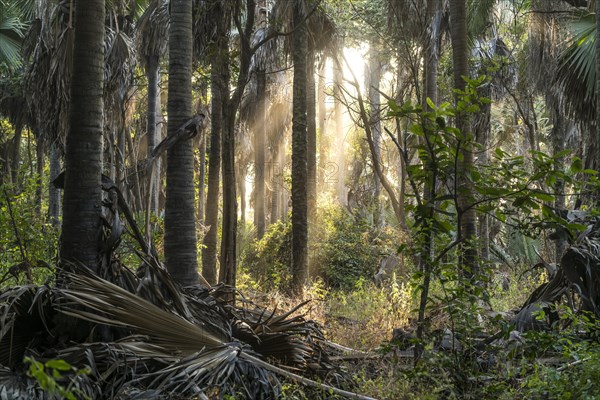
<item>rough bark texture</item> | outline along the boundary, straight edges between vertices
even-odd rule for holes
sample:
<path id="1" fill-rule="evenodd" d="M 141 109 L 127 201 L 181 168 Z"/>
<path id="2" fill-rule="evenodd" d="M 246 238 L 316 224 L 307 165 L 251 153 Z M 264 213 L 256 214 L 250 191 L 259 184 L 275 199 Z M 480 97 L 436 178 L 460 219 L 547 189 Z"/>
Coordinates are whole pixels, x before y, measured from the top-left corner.
<path id="1" fill-rule="evenodd" d="M 202 275 L 211 284 L 217 284 L 217 270 L 218 219 L 219 203 L 219 190 L 221 163 L 221 137 L 223 125 L 222 109 L 224 92 L 227 88 L 228 82 L 228 77 L 224 76 L 225 70 L 224 66 L 227 60 L 228 39 L 226 35 L 228 29 L 226 21 L 222 19 L 217 22 L 216 47 L 211 64 L 211 119 L 210 152 L 209 157 L 205 225 L 209 228 L 203 240 L 202 263 Z"/>
<path id="2" fill-rule="evenodd" d="M 169 149 L 167 156 L 165 223 L 165 242 L 164 247 L 166 267 L 175 280 L 182 285 L 190 285 L 198 283 L 196 242 L 194 177 L 192 143 L 188 140 L 179 142 Z M 171 19 L 169 33 L 169 77 L 168 100 L 168 136 L 174 135 L 182 125 L 192 117 L 192 92 L 191 85 L 192 63 L 192 5 L 190 0 L 172 0 L 171 5 Z"/>
<path id="3" fill-rule="evenodd" d="M 247 17 L 243 29 L 237 23 L 240 36 L 240 42 L 239 71 L 235 89 L 232 95 L 224 102 L 223 113 L 224 128 L 223 133 L 222 163 L 223 177 L 223 219 L 220 258 L 220 268 L 219 281 L 232 286 L 236 286 L 236 274 L 237 270 L 236 263 L 237 209 L 236 186 L 235 157 L 235 124 L 237 111 L 240 106 L 243 93 L 248 80 L 251 57 L 250 46 L 250 40 L 254 24 L 255 0 L 246 0 L 246 13 Z M 230 70 L 228 64 L 224 71 Z"/>
<path id="4" fill-rule="evenodd" d="M 337 149 L 336 167 L 337 171 L 337 194 L 340 205 L 347 205 L 347 189 L 345 184 L 346 174 L 346 169 L 344 149 L 345 145 L 345 134 L 343 126 L 343 108 L 341 99 L 342 95 L 343 75 L 340 64 L 334 63 L 334 109 Z"/>
<path id="5" fill-rule="evenodd" d="M 308 179 L 307 183 L 308 209 L 309 227 L 312 232 L 312 227 L 315 223 L 317 198 L 316 190 L 317 174 L 317 136 L 316 113 L 316 92 L 315 69 L 315 58 L 314 54 L 307 54 L 306 87 L 307 109 L 306 107 L 307 123 L 307 169 Z"/>
<path id="6" fill-rule="evenodd" d="M 100 227 L 101 223 L 101 201 L 102 197 L 101 182 L 102 160 L 103 106 L 105 3 L 101 0 L 93 2 L 77 1 L 73 61 L 73 72 L 71 84 L 70 127 L 66 140 L 65 173 L 63 208 L 63 225 L 60 256 L 62 263 L 74 263 L 75 269 L 82 264 L 92 270 L 97 271 Z"/>
<path id="7" fill-rule="evenodd" d="M 159 141 L 160 143 L 160 137 L 157 137 L 157 106 L 159 106 L 157 99 L 158 93 L 159 65 L 159 55 L 151 55 L 147 57 L 147 76 L 148 80 L 147 91 L 147 154 L 150 155 Z M 151 179 L 149 183 L 149 192 L 150 212 L 156 214 L 158 207 L 158 189 L 159 175 L 158 177 L 156 167 L 153 163 L 152 167 L 153 171 L 150 173 Z"/>
<path id="8" fill-rule="evenodd" d="M 265 163 L 265 151 L 266 114 L 266 75 L 264 70 L 259 70 L 256 72 L 257 86 L 257 96 L 258 102 L 256 112 L 257 114 L 254 126 L 255 136 L 254 145 L 255 155 L 255 186 L 254 190 L 255 194 L 254 203 L 254 221 L 257 239 L 261 239 L 265 232 L 265 181 L 267 174 Z"/>
<path id="9" fill-rule="evenodd" d="M 477 271 L 477 251 L 475 242 L 476 236 L 476 215 L 474 207 L 469 208 L 473 201 L 472 190 L 469 177 L 473 166 L 472 135 L 468 114 L 462 113 L 456 116 L 456 125 L 461 132 L 462 138 L 460 151 L 462 160 L 459 162 L 457 174 L 458 186 L 459 227 L 458 238 L 462 240 L 461 249 L 461 264 L 462 272 L 467 276 L 475 275 Z M 459 90 L 464 90 L 467 84 L 462 76 L 468 76 L 468 43 L 466 13 L 466 5 L 465 0 L 450 0 L 451 38 L 453 54 L 454 80 L 454 87 Z"/>
<path id="10" fill-rule="evenodd" d="M 317 180 L 321 188 L 326 189 L 325 174 L 326 167 L 328 164 L 328 145 L 326 131 L 326 124 L 327 120 L 325 98 L 325 60 L 322 60 L 320 66 L 318 75 L 317 92 L 318 131 L 319 145 L 318 175 Z"/>
<path id="11" fill-rule="evenodd" d="M 303 16 L 303 0 L 294 0 L 293 9 L 293 22 L 294 26 L 293 41 L 293 62 L 294 66 L 293 89 L 292 153 L 292 292 L 297 295 L 301 294 L 308 275 L 307 266 L 307 186 L 308 182 L 307 161 L 307 110 L 306 79 L 307 31 Z"/>

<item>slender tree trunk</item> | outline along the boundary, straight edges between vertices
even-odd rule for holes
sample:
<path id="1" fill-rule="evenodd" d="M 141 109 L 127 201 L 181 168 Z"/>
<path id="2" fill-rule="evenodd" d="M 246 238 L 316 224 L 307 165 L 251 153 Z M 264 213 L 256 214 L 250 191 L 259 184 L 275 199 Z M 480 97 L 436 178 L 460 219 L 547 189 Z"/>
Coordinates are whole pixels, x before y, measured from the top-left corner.
<path id="1" fill-rule="evenodd" d="M 306 88 L 307 106 L 306 110 L 307 118 L 307 169 L 308 177 L 307 186 L 309 229 L 311 232 L 315 221 L 316 213 L 316 205 L 317 201 L 316 194 L 317 170 L 317 136 L 316 113 L 316 93 L 315 70 L 315 54 L 307 54 Z"/>
<path id="2" fill-rule="evenodd" d="M 13 187 L 16 189 L 19 185 L 20 154 L 21 148 L 21 143 L 23 127 L 23 124 L 19 122 L 15 126 L 15 134 L 13 140 L 12 146 L 12 150 L 11 165 L 10 170 Z"/>
<path id="3" fill-rule="evenodd" d="M 367 81 L 367 88 L 370 106 L 370 113 L 369 117 L 374 147 L 374 163 L 381 163 L 381 146 L 380 148 L 381 134 L 380 109 L 381 105 L 379 89 L 380 85 L 382 65 L 380 59 L 379 52 L 375 43 L 371 43 L 369 50 L 369 59 Z M 373 221 L 375 226 L 380 226 L 381 210 L 380 200 L 381 186 L 377 173 L 373 172 L 373 183 L 374 189 L 373 204 L 374 208 L 373 213 Z"/>
<path id="4" fill-rule="evenodd" d="M 265 232 L 265 180 L 267 176 L 265 167 L 265 133 L 267 128 L 266 123 L 266 75 L 264 70 L 258 70 L 256 74 L 257 82 L 257 95 L 258 103 L 256 111 L 257 115 L 256 121 L 254 125 L 255 137 L 254 147 L 255 147 L 254 161 L 255 165 L 255 187 L 254 191 L 255 195 L 254 202 L 254 222 L 256 229 L 257 239 L 261 239 Z"/>
<path id="5" fill-rule="evenodd" d="M 158 86 L 159 78 L 159 55 L 149 55 L 146 60 L 147 66 L 147 76 L 148 80 L 147 91 L 147 154 L 150 155 L 159 141 L 160 143 L 160 137 L 157 137 L 157 109 L 159 106 L 158 98 L 159 94 Z M 152 214 L 156 214 L 158 207 L 158 184 L 159 178 L 154 164 L 150 173 L 150 177 L 148 186 L 149 190 L 149 199 L 150 205 L 149 209 Z"/>
<path id="6" fill-rule="evenodd" d="M 199 148 L 198 155 L 198 199 L 197 216 L 197 220 L 200 225 L 204 225 L 205 206 L 206 200 L 206 191 L 205 187 L 206 183 L 206 160 L 207 150 L 206 143 L 207 139 L 206 134 L 202 131 Z"/>
<path id="7" fill-rule="evenodd" d="M 469 115 L 461 113 L 456 116 L 456 124 L 461 133 L 460 149 L 461 157 L 457 167 L 458 193 L 458 206 L 459 226 L 458 237 L 461 241 L 461 270 L 467 276 L 477 276 L 477 269 L 476 224 L 476 215 L 474 207 L 470 207 L 473 203 L 472 187 L 470 183 L 470 174 L 473 167 L 472 135 Z M 468 43 L 465 0 L 450 0 L 451 38 L 453 52 L 454 84 L 455 89 L 463 91 L 467 85 L 462 76 L 468 76 Z"/>
<path id="8" fill-rule="evenodd" d="M 237 214 L 236 182 L 235 171 L 235 111 L 229 106 L 223 109 L 223 119 L 224 123 L 223 136 L 223 143 L 221 155 L 222 159 L 223 187 L 223 197 L 222 234 L 220 254 L 220 264 L 219 281 L 231 286 L 235 286 L 236 278 L 236 248 Z"/>
<path id="9" fill-rule="evenodd" d="M 35 200 L 35 204 L 36 210 L 37 215 L 41 215 L 42 204 L 43 196 L 43 181 L 45 160 L 44 153 L 44 147 L 42 141 L 38 139 L 36 145 L 36 172 L 37 176 L 36 181 Z"/>
<path id="10" fill-rule="evenodd" d="M 478 157 L 478 164 L 482 166 L 488 164 L 488 153 L 487 149 L 489 140 L 490 128 L 491 108 L 491 104 L 484 104 L 480 106 L 480 111 L 474 116 L 473 129 L 475 135 L 475 139 L 479 146 Z M 489 261 L 490 253 L 489 226 L 489 216 L 485 213 L 478 214 L 478 228 L 477 230 L 479 238 L 479 255 L 482 261 Z M 492 95 L 488 85 L 480 94 L 480 96 L 488 98 Z"/>
<path id="11" fill-rule="evenodd" d="M 337 193 L 339 204 L 345 206 L 348 204 L 347 197 L 348 196 L 345 182 L 346 176 L 346 168 L 344 146 L 345 148 L 345 135 L 343 125 L 343 111 L 342 102 L 343 72 L 339 63 L 334 63 L 334 113 L 336 130 L 337 154 Z"/>
<path id="12" fill-rule="evenodd" d="M 92 2 L 78 2 L 76 9 L 73 62 L 73 73 L 71 82 L 70 107 L 70 127 L 66 142 L 64 194 L 63 201 L 63 224 L 61 246 L 61 260 L 64 266 L 73 266 L 77 268 L 83 265 L 96 272 L 98 268 L 98 254 L 101 223 L 102 198 L 101 181 L 102 159 L 104 55 L 105 6 L 104 0 Z"/>
<path id="13" fill-rule="evenodd" d="M 325 98 L 325 68 L 326 64 L 325 60 L 322 60 L 320 66 L 318 74 L 317 92 L 318 116 L 319 157 L 317 182 L 321 190 L 326 188 L 325 175 L 326 168 L 328 164 L 328 143 L 326 129 L 326 122 L 327 120 Z"/>
<path id="14" fill-rule="evenodd" d="M 316 93 L 315 70 L 315 54 L 311 51 L 307 56 L 306 87 L 307 109 L 306 107 L 307 123 L 307 171 L 308 177 L 307 186 L 308 240 L 309 249 L 313 249 L 315 244 L 313 240 L 317 218 L 317 134 L 316 111 Z M 316 269 L 314 268 L 312 256 L 308 256 L 308 273 L 311 278 L 316 275 Z M 310 250 L 311 255 L 313 250 Z"/>
<path id="15" fill-rule="evenodd" d="M 175 281 L 183 285 L 190 285 L 199 283 L 197 267 L 194 178 L 192 144 L 189 139 L 176 144 L 167 152 L 167 184 L 165 214 L 165 265 Z M 178 129 L 192 117 L 192 90 L 191 86 L 192 66 L 192 3 L 188 0 L 171 0 L 171 16 L 169 32 L 169 51 L 168 136 L 175 135 Z"/>
<path id="16" fill-rule="evenodd" d="M 303 13 L 304 0 L 293 0 L 293 24 L 295 30 L 293 34 L 293 62 L 294 66 L 293 89 L 292 153 L 292 282 L 291 289 L 294 294 L 299 295 L 303 294 L 303 287 L 306 282 L 308 273 L 307 222 L 308 200 L 307 191 L 308 187 L 307 154 L 307 62 L 307 30 Z"/>
<path id="17" fill-rule="evenodd" d="M 217 284 L 217 268 L 216 264 L 217 258 L 218 228 L 219 190 L 221 163 L 221 136 L 223 129 L 223 98 L 228 87 L 228 78 L 224 73 L 224 68 L 228 54 L 228 42 L 226 25 L 225 21 L 218 21 L 217 26 L 216 48 L 211 67 L 211 123 L 210 146 L 205 224 L 209 228 L 204 238 L 204 248 L 202 254 L 202 273 L 205 279 L 211 284 Z"/>
<path id="18" fill-rule="evenodd" d="M 48 214 L 50 222 L 54 226 L 59 226 L 60 222 L 60 190 L 53 185 L 52 183 L 61 172 L 60 159 L 60 154 L 57 143 L 55 143 L 51 146 L 50 157 L 50 174 L 49 197 L 49 205 Z"/>

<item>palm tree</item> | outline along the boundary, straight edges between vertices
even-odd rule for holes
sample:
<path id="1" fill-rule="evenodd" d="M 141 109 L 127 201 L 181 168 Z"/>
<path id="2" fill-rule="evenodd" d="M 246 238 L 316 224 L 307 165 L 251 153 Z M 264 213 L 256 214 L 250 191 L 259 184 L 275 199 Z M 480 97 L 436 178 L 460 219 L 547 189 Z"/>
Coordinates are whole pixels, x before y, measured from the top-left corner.
<path id="1" fill-rule="evenodd" d="M 0 74 L 4 68 L 13 69 L 21 66 L 21 59 L 20 55 L 21 49 L 21 45 L 28 26 L 24 23 L 23 18 L 27 14 L 18 6 L 23 6 L 23 1 L 10 4 L 4 1 L 0 1 Z"/>
<path id="2" fill-rule="evenodd" d="M 104 0 L 94 2 L 79 2 L 75 12 L 76 16 L 73 58 L 73 75 L 71 85 L 71 102 L 69 118 L 70 127 L 66 142 L 64 195 L 63 202 L 63 224 L 61 246 L 61 259 L 64 264 L 73 263 L 78 266 L 83 265 L 92 270 L 98 270 L 98 255 L 101 221 L 102 198 L 101 179 L 102 163 L 103 107 L 105 6 Z"/>
<path id="3" fill-rule="evenodd" d="M 460 142 L 460 161 L 457 167 L 457 179 L 459 183 L 457 197 L 459 227 L 458 225 L 458 239 L 462 240 L 461 253 L 461 268 L 467 275 L 475 274 L 477 266 L 477 252 L 475 244 L 476 234 L 476 215 L 475 210 L 472 206 L 473 202 L 473 196 L 469 177 L 473 164 L 472 135 L 469 117 L 466 113 L 459 113 L 456 117 L 456 124 L 462 135 Z M 466 0 L 450 0 L 451 40 L 453 53 L 454 87 L 459 91 L 464 91 L 466 87 L 466 82 L 464 78 L 468 76 L 468 57 L 469 53 L 466 12 Z"/>
<path id="4" fill-rule="evenodd" d="M 168 270 L 177 282 L 183 285 L 198 284 L 196 241 L 193 155 L 190 140 L 179 142 L 169 149 L 167 156 L 165 223 L 165 263 Z M 174 0 L 170 2 L 171 12 L 171 21 L 169 31 L 169 59 L 168 124 L 167 128 L 169 136 L 175 135 L 179 128 L 192 117 L 192 91 L 191 86 L 192 64 L 192 4 L 190 0 Z"/>
<path id="5" fill-rule="evenodd" d="M 229 81 L 226 65 L 228 58 L 230 16 L 229 11 L 231 7 L 219 2 L 210 2 L 211 8 L 209 14 L 214 18 L 216 23 L 211 60 L 211 125 L 206 208 L 205 213 L 205 226 L 209 227 L 203 239 L 202 262 L 202 275 L 211 284 L 216 284 L 218 279 L 217 266 L 218 224 L 219 202 L 219 189 L 221 165 L 221 138 L 223 127 L 223 102 L 228 89 Z"/>
<path id="6" fill-rule="evenodd" d="M 293 23 L 294 27 L 293 40 L 293 52 L 292 56 L 294 68 L 293 89 L 292 153 L 292 282 L 291 287 L 294 294 L 301 294 L 308 275 L 307 220 L 307 186 L 308 182 L 307 159 L 307 97 L 306 93 L 307 35 L 306 23 L 304 19 L 305 13 L 305 0 L 293 0 Z"/>
<path id="7" fill-rule="evenodd" d="M 153 0 L 139 19 L 136 29 L 136 35 L 138 43 L 138 50 L 142 64 L 145 68 L 148 82 L 147 89 L 147 154 L 150 155 L 155 147 L 161 139 L 160 131 L 157 132 L 157 117 L 160 113 L 159 69 L 160 59 L 164 55 L 168 41 L 168 30 L 169 24 L 167 6 L 162 0 Z M 158 199 L 160 187 L 160 159 L 151 166 L 149 188 L 149 209 L 151 213 L 156 213 L 158 209 Z"/>

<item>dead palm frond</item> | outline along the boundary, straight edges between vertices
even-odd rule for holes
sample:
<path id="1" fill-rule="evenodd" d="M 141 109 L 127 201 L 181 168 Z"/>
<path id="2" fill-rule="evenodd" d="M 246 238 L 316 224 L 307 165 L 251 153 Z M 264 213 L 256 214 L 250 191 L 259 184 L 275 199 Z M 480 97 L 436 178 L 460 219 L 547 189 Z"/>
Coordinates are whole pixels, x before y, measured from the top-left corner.
<path id="1" fill-rule="evenodd" d="M 600 240 L 597 230 L 591 234 L 583 237 L 575 244 L 568 248 L 561 260 L 560 265 L 565 274 L 566 278 L 574 285 L 581 298 L 584 310 L 592 312 L 600 317 Z M 596 225 L 595 230 L 599 229 Z"/>
<path id="2" fill-rule="evenodd" d="M 54 293 L 48 286 L 42 286 L 28 285 L 11 288 L 0 294 L 0 365 L 13 366 L 21 362 L 26 349 L 30 346 L 35 339 L 39 339 L 49 332 L 50 321 L 54 313 L 52 306 L 54 299 Z"/>
<path id="3" fill-rule="evenodd" d="M 160 0 L 152 0 L 139 19 L 136 25 L 135 34 L 135 39 L 137 46 L 137 51 L 140 56 L 141 63 L 145 67 L 149 57 L 158 56 L 159 58 L 165 54 L 167 49 L 169 24 L 169 1 L 164 2 Z"/>

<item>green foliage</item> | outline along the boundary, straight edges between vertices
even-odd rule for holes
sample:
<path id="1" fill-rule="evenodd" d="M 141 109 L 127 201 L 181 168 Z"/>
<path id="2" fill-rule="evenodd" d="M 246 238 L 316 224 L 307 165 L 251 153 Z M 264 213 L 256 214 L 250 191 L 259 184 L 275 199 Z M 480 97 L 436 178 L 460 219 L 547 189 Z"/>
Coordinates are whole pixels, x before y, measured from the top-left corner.
<path id="1" fill-rule="evenodd" d="M 53 272 L 46 267 L 55 256 L 58 242 L 59 232 L 58 228 L 47 222 L 45 217 L 36 204 L 35 194 L 37 177 L 31 177 L 24 180 L 20 192 L 15 193 L 9 184 L 0 186 L 0 279 L 12 275 L 19 279 L 15 283 L 21 282 L 24 275 L 28 281 L 42 282 L 52 276 Z"/>
<path id="2" fill-rule="evenodd" d="M 315 267 L 328 285 L 335 288 L 352 289 L 362 280 L 371 280 L 377 268 L 379 253 L 375 240 L 377 233 L 365 220 L 357 216 L 353 216 L 344 209 L 336 206 L 331 206 L 321 210 L 318 217 L 320 230 L 318 242 L 320 245 L 316 249 L 314 261 Z"/>
<path id="3" fill-rule="evenodd" d="M 241 268 L 248 273 L 257 283 L 262 290 L 266 290 L 283 289 L 287 288 L 291 279 L 291 272 L 290 268 L 291 262 L 291 219 L 288 219 L 271 224 L 267 229 L 262 239 L 254 242 L 249 245 L 242 255 Z"/>
<path id="4" fill-rule="evenodd" d="M 69 400 L 92 399 L 73 387 L 74 383 L 72 376 L 90 375 L 90 371 L 88 368 L 78 369 L 72 366 L 67 362 L 61 359 L 50 360 L 44 363 L 36 360 L 32 357 L 25 357 L 24 362 L 29 365 L 28 371 L 28 375 L 36 380 L 40 386 L 47 394 Z"/>

